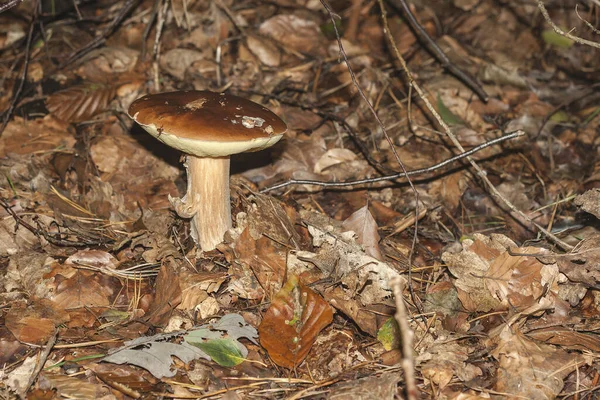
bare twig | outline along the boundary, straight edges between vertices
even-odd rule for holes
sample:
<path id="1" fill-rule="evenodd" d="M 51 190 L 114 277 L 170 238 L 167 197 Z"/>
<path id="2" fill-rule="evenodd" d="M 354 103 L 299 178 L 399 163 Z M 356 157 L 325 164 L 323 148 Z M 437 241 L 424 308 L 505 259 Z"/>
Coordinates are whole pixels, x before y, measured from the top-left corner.
<path id="1" fill-rule="evenodd" d="M 101 35 L 98 36 L 88 43 L 75 51 L 70 57 L 56 67 L 52 73 L 62 69 L 79 59 L 92 50 L 104 44 L 107 38 L 113 33 L 123 20 L 133 9 L 140 0 L 128 0 L 123 6 L 119 13 L 113 20 L 104 30 Z"/>
<path id="2" fill-rule="evenodd" d="M 23 66 L 23 70 L 19 84 L 17 89 L 13 96 L 10 107 L 8 109 L 4 114 L 2 124 L 0 127 L 0 137 L 1 137 L 15 109 L 26 80 L 31 53 L 30 52 L 34 28 L 38 21 L 39 9 L 40 4 L 38 0 L 34 7 L 34 14 L 30 25 L 25 48 L 25 56 Z"/>
<path id="3" fill-rule="evenodd" d="M 415 372 L 413 350 L 413 344 L 414 332 L 410 329 L 407 309 L 403 299 L 403 292 L 406 285 L 406 281 L 403 277 L 399 276 L 392 279 L 390 283 L 395 298 L 396 310 L 394 317 L 398 325 L 400 333 L 402 346 L 402 356 L 401 365 L 404 372 L 406 389 L 406 393 L 407 399 L 412 400 L 417 399 L 419 393 L 417 389 L 415 378 Z"/>
<path id="4" fill-rule="evenodd" d="M 147 24 L 144 30 L 142 37 L 142 46 L 140 60 L 143 62 L 145 59 L 147 50 L 146 49 L 146 44 L 152 27 L 157 17 L 162 0 L 155 0 L 152 10 L 150 19 Z"/>
<path id="5" fill-rule="evenodd" d="M 386 0 L 395 8 L 400 9 L 403 13 L 416 36 L 419 40 L 443 66 L 448 71 L 462 82 L 476 94 L 483 102 L 487 102 L 489 97 L 485 91 L 476 80 L 452 63 L 445 53 L 429 35 L 425 29 L 419 23 L 405 0 Z"/>
<path id="6" fill-rule="evenodd" d="M 350 15 L 348 23 L 348 27 L 345 33 L 345 37 L 352 42 L 356 40 L 357 36 L 361 10 L 362 0 L 352 0 L 351 7 Z"/>
<path id="7" fill-rule="evenodd" d="M 49 356 L 51 351 L 55 344 L 58 336 L 58 330 L 56 330 L 52 336 L 48 340 L 43 350 L 40 354 L 38 361 L 34 370 L 26 386 L 23 390 L 21 398 L 26 398 L 26 394 L 37 379 L 47 360 Z"/>
<path id="8" fill-rule="evenodd" d="M 578 5 L 577 3 L 575 6 L 575 12 L 578 18 L 591 30 L 596 34 L 600 35 L 600 30 L 599 30 L 592 25 L 591 23 L 586 20 L 579 14 Z"/>
<path id="9" fill-rule="evenodd" d="M 540 11 L 546 21 L 552 28 L 556 33 L 565 37 L 577 43 L 600 49 L 600 43 L 588 40 L 575 36 L 568 32 L 565 32 L 553 22 L 542 0 L 537 0 L 537 4 Z"/>
<path id="10" fill-rule="evenodd" d="M 156 30 L 155 39 L 153 50 L 153 59 L 154 81 L 154 88 L 155 92 L 159 92 L 160 90 L 159 65 L 161 40 L 162 36 L 162 32 L 166 18 L 166 15 L 169 3 L 169 0 L 164 0 L 163 6 L 158 8 L 157 26 Z"/>
<path id="11" fill-rule="evenodd" d="M 5 209 L 6 212 L 11 215 L 15 222 L 15 233 L 20 225 L 22 226 L 38 237 L 43 237 L 50 243 L 57 246 L 84 247 L 106 244 L 106 242 L 88 240 L 83 238 L 79 238 L 75 241 L 67 240 L 59 238 L 60 237 L 60 233 L 53 235 L 40 227 L 36 228 L 24 220 L 13 210 L 11 205 L 4 199 L 0 197 L 0 206 Z"/>
<path id="12" fill-rule="evenodd" d="M 0 13 L 2 13 L 16 6 L 22 2 L 24 0 L 10 0 L 0 5 Z"/>
<path id="13" fill-rule="evenodd" d="M 329 14 L 336 36 L 338 43 L 340 56 L 344 59 L 348 71 L 351 77 L 353 83 L 361 97 L 367 105 L 374 118 L 380 127 L 384 136 L 389 144 L 393 154 L 409 184 L 414 195 L 415 207 L 415 220 L 414 224 L 415 234 L 414 234 L 408 258 L 408 264 L 411 265 L 417 242 L 418 225 L 419 221 L 418 215 L 420 214 L 419 206 L 420 206 L 419 194 L 411 180 L 406 169 L 397 152 L 394 144 L 388 134 L 384 124 L 379 117 L 373 106 L 369 101 L 360 86 L 348 59 L 336 24 L 335 18 L 339 16 L 334 13 L 331 8 L 325 0 L 320 1 Z M 408 271 L 409 283 L 409 288 L 412 299 L 419 312 L 422 313 L 420 302 L 418 302 L 412 286 L 412 267 Z"/>
<path id="14" fill-rule="evenodd" d="M 393 181 L 402 177 L 411 176 L 432 172 L 452 163 L 469 156 L 483 149 L 501 142 L 525 135 L 525 132 L 519 130 L 512 133 L 489 141 L 432 166 L 400 173 L 372 178 L 367 178 L 358 180 L 341 182 L 333 182 L 309 180 L 300 180 L 292 179 L 287 181 L 261 190 L 262 193 L 278 189 L 292 185 L 314 185 L 327 188 L 336 187 L 350 187 L 358 185 L 375 183 L 385 181 Z"/>
<path id="15" fill-rule="evenodd" d="M 462 152 L 464 152 L 464 148 L 433 106 L 422 89 L 416 82 L 404 59 L 400 53 L 393 37 L 391 36 L 387 20 L 385 7 L 382 0 L 378 0 L 381 8 L 381 12 L 384 23 L 385 32 L 394 50 L 396 56 L 402 65 L 407 77 L 409 85 L 413 87 L 430 112 L 456 147 Z M 516 214 L 534 226 L 549 239 L 558 246 L 564 250 L 570 251 L 574 247 L 561 240 L 545 228 L 535 222 L 528 216 L 514 206 L 507 198 L 503 196 L 489 180 L 485 171 L 469 156 L 467 159 L 477 173 L 477 175 L 485 184 L 491 195 L 501 206 L 504 205 L 511 212 Z"/>

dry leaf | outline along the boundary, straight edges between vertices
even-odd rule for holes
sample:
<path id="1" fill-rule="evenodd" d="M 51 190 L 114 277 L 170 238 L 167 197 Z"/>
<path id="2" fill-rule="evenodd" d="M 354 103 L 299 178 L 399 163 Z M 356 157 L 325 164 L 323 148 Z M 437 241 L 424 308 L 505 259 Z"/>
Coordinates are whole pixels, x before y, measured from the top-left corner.
<path id="1" fill-rule="evenodd" d="M 584 361 L 582 356 L 575 353 L 571 353 L 553 346 L 536 342 L 523 335 L 515 325 L 510 326 L 507 324 L 491 342 L 497 346 L 491 354 L 499 361 L 498 379 L 494 389 L 509 396 L 513 395 L 529 399 L 554 399 L 561 391 L 564 385 L 563 379 L 581 365 Z"/>
<path id="2" fill-rule="evenodd" d="M 370 212 L 368 206 L 366 205 L 354 213 L 347 219 L 343 223 L 343 229 L 353 231 L 357 234 L 358 238 L 357 242 L 362 245 L 367 255 L 384 262 L 384 258 L 380 251 L 379 244 L 380 237 L 378 233 L 377 223 Z"/>
<path id="3" fill-rule="evenodd" d="M 67 89 L 57 92 L 49 96 L 46 101 L 46 106 L 52 115 L 58 119 L 67 122 L 80 122 L 88 120 L 94 116 L 106 110 L 109 104 L 115 96 L 117 88 L 115 85 L 95 83 L 86 83 L 75 86 L 72 86 Z"/>
<path id="4" fill-rule="evenodd" d="M 326 52 L 325 39 L 321 33 L 317 24 L 313 21 L 305 19 L 295 15 L 277 15 L 262 23 L 259 29 L 260 34 L 268 36 L 281 43 L 287 48 L 302 53 L 324 56 Z"/>
<path id="5" fill-rule="evenodd" d="M 484 312 L 511 309 L 521 310 L 530 306 L 546 293 L 545 285 L 549 284 L 552 289 L 556 289 L 558 274 L 557 266 L 541 264 L 534 256 L 512 256 L 508 253 L 508 249 L 520 254 L 527 253 L 536 254 L 544 250 L 531 247 L 517 248 L 515 244 L 503 235 L 492 235 L 491 239 L 477 233 L 474 240 L 466 239 L 463 243 L 463 249 L 458 253 L 445 252 L 441 257 L 448 265 L 449 270 L 457 279 L 455 283 L 459 298 L 467 311 L 480 311 Z"/>
<path id="6" fill-rule="evenodd" d="M 265 314 L 259 328 L 260 343 L 268 351 L 269 355 L 277 365 L 292 369 L 301 363 L 307 355 L 316 338 L 320 331 L 333 321 L 333 311 L 324 299 L 299 281 L 297 276 L 291 276 L 284 286 L 272 299 L 271 305 Z"/>

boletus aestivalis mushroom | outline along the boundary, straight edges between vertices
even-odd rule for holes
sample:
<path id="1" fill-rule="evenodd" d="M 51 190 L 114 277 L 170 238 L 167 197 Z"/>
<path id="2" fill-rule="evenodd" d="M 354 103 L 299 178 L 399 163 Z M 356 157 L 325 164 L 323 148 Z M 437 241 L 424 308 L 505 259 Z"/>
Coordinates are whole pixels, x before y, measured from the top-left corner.
<path id="1" fill-rule="evenodd" d="M 128 111 L 130 117 L 154 137 L 166 144 L 186 154 L 185 165 L 187 173 L 187 192 L 183 198 L 168 198 L 178 214 L 184 218 L 191 218 L 191 234 L 196 243 L 205 251 L 210 251 L 223 241 L 224 233 L 232 227 L 229 183 L 230 155 L 245 152 L 259 151 L 271 146 L 280 140 L 287 129 L 286 124 L 276 115 L 266 108 L 249 100 L 232 95 L 207 91 L 178 91 L 144 96 L 133 102 Z"/>

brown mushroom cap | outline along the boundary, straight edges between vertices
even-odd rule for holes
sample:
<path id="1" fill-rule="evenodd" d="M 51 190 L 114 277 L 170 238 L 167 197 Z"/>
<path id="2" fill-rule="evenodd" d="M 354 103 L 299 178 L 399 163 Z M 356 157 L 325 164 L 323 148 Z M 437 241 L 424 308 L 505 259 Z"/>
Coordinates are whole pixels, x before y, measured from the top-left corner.
<path id="1" fill-rule="evenodd" d="M 280 139 L 287 129 L 286 124 L 276 115 L 266 108 L 249 100 L 237 96 L 207 91 L 180 91 L 143 96 L 133 102 L 128 111 L 129 115 L 148 132 L 168 145 L 187 153 L 202 157 L 220 157 L 247 151 L 257 151 L 272 145 Z"/>

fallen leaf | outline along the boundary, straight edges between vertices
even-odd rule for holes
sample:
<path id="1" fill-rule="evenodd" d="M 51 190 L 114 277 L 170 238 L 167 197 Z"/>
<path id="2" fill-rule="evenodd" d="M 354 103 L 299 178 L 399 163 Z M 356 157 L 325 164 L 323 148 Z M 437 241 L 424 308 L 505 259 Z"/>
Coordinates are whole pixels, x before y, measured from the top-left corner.
<path id="1" fill-rule="evenodd" d="M 369 210 L 368 205 L 366 205 L 352 214 L 350 217 L 343 222 L 343 229 L 353 231 L 357 234 L 358 238 L 357 242 L 362 245 L 367 255 L 384 262 L 384 258 L 380 251 L 379 244 L 380 237 L 378 233 L 378 228 L 375 220 Z"/>
<path id="2" fill-rule="evenodd" d="M 324 299 L 299 281 L 297 276 L 291 276 L 279 292 L 272 298 L 271 305 L 265 314 L 259 328 L 260 343 L 267 351 L 272 360 L 278 365 L 290 369 L 294 368 L 304 360 L 320 331 L 333 321 L 333 311 Z"/>

